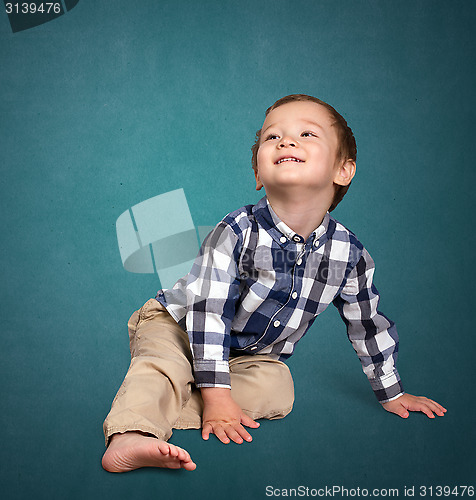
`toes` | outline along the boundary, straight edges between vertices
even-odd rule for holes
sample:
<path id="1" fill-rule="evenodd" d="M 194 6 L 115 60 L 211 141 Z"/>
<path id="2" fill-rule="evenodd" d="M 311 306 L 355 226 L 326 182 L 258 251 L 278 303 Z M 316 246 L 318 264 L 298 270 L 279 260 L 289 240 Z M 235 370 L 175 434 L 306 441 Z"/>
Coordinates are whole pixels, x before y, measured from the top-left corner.
<path id="1" fill-rule="evenodd" d="M 186 462 L 182 462 L 180 466 L 186 470 L 191 471 L 195 470 L 197 466 L 196 465 L 194 462 L 190 461 Z"/>
<path id="2" fill-rule="evenodd" d="M 184 449 L 169 443 L 165 442 L 161 442 L 157 445 L 159 450 L 164 459 L 164 465 L 165 467 L 174 469 L 179 468 L 184 468 L 188 470 L 193 470 L 197 467 L 192 460 L 189 453 Z"/>
<path id="3" fill-rule="evenodd" d="M 158 445 L 158 448 L 160 452 L 164 455 L 168 455 L 170 451 L 170 445 L 166 442 L 164 441 L 160 441 Z"/>
<path id="4" fill-rule="evenodd" d="M 187 470 L 193 470 L 196 468 L 196 464 L 192 460 L 189 453 L 184 449 L 174 445 L 168 445 L 174 448 L 177 452 L 176 457 L 174 454 L 175 461 L 177 468 L 181 467 Z"/>
<path id="5" fill-rule="evenodd" d="M 185 450 L 179 447 L 177 447 L 178 451 L 178 458 L 183 461 L 190 461 L 191 459 L 191 458 L 188 452 Z"/>

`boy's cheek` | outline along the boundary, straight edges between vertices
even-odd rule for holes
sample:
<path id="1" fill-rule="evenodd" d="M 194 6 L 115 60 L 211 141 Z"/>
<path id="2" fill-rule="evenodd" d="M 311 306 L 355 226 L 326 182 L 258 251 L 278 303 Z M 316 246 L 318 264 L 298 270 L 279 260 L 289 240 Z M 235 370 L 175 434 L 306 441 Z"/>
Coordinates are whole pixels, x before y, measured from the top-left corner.
<path id="1" fill-rule="evenodd" d="M 271 153 L 270 149 L 267 144 L 262 144 L 264 145 L 260 145 L 260 146 L 257 153 L 257 162 L 258 166 L 261 162 L 268 160 L 270 157 Z"/>

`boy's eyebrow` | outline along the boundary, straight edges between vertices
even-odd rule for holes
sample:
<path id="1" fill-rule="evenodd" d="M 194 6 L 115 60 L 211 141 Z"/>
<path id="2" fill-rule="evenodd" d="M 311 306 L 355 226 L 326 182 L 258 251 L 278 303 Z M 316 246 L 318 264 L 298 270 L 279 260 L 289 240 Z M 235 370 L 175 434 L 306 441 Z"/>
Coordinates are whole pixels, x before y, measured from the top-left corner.
<path id="1" fill-rule="evenodd" d="M 309 124 L 316 126 L 322 130 L 324 130 L 324 128 L 318 123 L 314 121 L 305 119 L 303 121 Z"/>
<path id="2" fill-rule="evenodd" d="M 302 119 L 301 121 L 312 125 L 317 127 L 323 131 L 324 131 L 324 129 L 321 125 L 314 121 L 305 119 Z M 268 129 L 273 127 L 276 126 L 276 123 L 272 123 L 274 124 L 270 124 L 266 129 L 262 130 L 262 134 L 264 134 Z"/>

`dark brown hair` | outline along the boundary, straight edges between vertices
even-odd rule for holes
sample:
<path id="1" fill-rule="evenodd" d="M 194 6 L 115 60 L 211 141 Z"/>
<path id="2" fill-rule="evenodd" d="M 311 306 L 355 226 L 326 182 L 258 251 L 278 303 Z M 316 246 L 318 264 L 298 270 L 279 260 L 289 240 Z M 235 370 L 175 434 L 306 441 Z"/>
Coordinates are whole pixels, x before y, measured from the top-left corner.
<path id="1" fill-rule="evenodd" d="M 319 99 L 309 95 L 303 94 L 291 94 L 278 100 L 266 110 L 265 116 L 278 107 L 291 102 L 302 101 L 309 101 L 320 105 L 326 108 L 333 120 L 332 125 L 336 127 L 339 145 L 337 153 L 337 158 L 343 161 L 351 160 L 356 161 L 357 151 L 355 138 L 351 129 L 344 118 L 329 104 Z M 345 186 L 337 186 L 333 201 L 329 211 L 333 211 L 343 198 L 351 184 Z M 256 133 L 256 139 L 251 149 L 252 153 L 252 166 L 255 171 L 257 170 L 257 157 L 261 135 L 261 128 Z"/>

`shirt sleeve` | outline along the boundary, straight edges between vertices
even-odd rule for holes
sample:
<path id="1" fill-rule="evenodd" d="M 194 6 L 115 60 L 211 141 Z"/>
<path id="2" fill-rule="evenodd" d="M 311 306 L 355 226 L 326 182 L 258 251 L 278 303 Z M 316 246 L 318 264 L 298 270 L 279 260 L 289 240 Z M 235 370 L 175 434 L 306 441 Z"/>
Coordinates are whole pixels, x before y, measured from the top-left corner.
<path id="1" fill-rule="evenodd" d="M 231 324 L 235 314 L 235 306 L 239 296 L 239 288 L 240 278 L 237 264 L 241 247 L 240 238 L 227 223 L 221 222 L 212 231 L 205 240 L 195 261 L 188 278 L 186 290 L 187 303 L 186 326 L 192 349 L 195 383 L 197 387 L 230 387 L 229 362 Z"/>
<path id="2" fill-rule="evenodd" d="M 347 334 L 362 364 L 363 370 L 366 375 L 377 398 L 382 404 L 398 397 L 403 394 L 403 389 L 398 372 L 395 365 L 397 357 L 399 341 L 397 331 L 394 323 L 378 310 L 380 296 L 372 281 L 375 268 L 373 260 L 364 248 L 360 259 L 351 271 L 341 292 L 333 301 L 347 327 Z"/>

